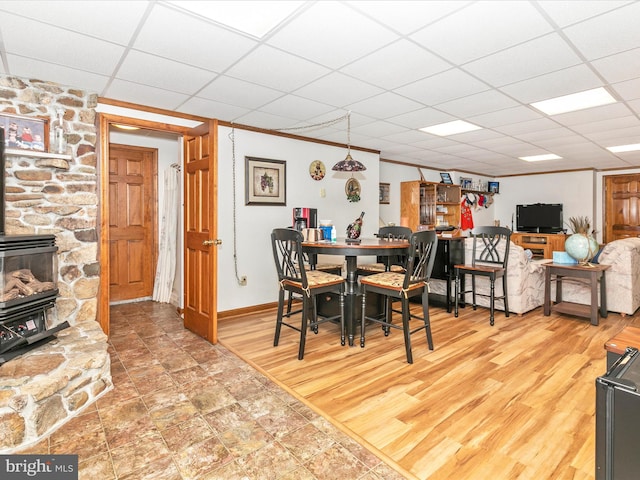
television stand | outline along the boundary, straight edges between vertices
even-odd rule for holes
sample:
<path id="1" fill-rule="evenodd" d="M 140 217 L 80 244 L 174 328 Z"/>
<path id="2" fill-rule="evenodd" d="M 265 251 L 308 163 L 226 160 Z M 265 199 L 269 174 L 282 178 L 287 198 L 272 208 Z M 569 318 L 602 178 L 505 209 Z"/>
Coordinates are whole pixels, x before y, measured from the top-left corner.
<path id="1" fill-rule="evenodd" d="M 531 251 L 536 258 L 553 259 L 553 251 L 564 251 L 564 245 L 567 235 L 562 233 L 537 233 L 515 232 L 510 235 L 513 243 Z"/>

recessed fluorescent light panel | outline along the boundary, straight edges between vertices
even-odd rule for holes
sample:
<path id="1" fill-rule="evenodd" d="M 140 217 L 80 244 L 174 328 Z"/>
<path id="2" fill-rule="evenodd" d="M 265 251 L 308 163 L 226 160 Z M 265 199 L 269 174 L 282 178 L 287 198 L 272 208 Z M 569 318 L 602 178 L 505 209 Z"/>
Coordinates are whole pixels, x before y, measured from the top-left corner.
<path id="1" fill-rule="evenodd" d="M 607 151 L 608 150 L 614 153 L 628 152 L 640 150 L 640 144 L 630 144 L 626 145 L 621 145 L 617 146 L 607 147 Z"/>
<path id="2" fill-rule="evenodd" d="M 529 104 L 539 110 L 549 115 L 560 114 L 608 104 L 615 103 L 616 99 L 604 88 L 598 88 L 537 102 Z"/>
<path id="3" fill-rule="evenodd" d="M 531 162 L 549 160 L 555 160 L 563 158 L 559 156 L 554 154 L 542 154 L 540 155 L 517 157 L 522 160 Z"/>
<path id="4" fill-rule="evenodd" d="M 462 133 L 468 132 L 481 129 L 482 127 L 460 120 L 456 120 L 451 122 L 420 128 L 421 131 L 432 134 L 440 136 L 445 136 Z"/>

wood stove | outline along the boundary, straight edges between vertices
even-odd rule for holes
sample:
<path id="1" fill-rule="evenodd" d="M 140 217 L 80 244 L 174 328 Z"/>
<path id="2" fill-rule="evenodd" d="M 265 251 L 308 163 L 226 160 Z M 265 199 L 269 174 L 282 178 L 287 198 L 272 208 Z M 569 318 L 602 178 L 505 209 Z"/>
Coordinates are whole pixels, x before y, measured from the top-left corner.
<path id="1" fill-rule="evenodd" d="M 55 338 L 55 333 L 69 326 L 67 321 L 47 329 L 47 311 L 54 306 L 58 294 L 57 281 L 58 276 L 57 261 L 57 249 L 54 235 L 5 235 L 5 200 L 4 175 L 0 175 L 0 365 L 11 359 Z M 5 172 L 4 145 L 4 131 L 0 128 L 0 171 Z"/>

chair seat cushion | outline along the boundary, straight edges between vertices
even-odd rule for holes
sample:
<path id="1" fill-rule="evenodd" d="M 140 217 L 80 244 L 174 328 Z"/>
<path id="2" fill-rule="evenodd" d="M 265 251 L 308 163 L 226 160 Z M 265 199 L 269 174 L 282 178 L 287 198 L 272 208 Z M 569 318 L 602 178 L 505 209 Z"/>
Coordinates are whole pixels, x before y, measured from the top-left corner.
<path id="1" fill-rule="evenodd" d="M 344 278 L 340 276 L 322 271 L 317 270 L 307 271 L 306 274 L 309 288 L 313 289 L 314 288 L 340 284 L 344 282 Z M 302 288 L 301 282 L 290 280 L 285 280 L 283 284 L 301 288 Z"/>
<path id="2" fill-rule="evenodd" d="M 385 272 L 386 268 L 385 264 L 381 263 L 374 263 L 372 264 L 363 264 L 358 266 L 358 270 L 369 272 Z M 391 265 L 390 270 L 392 272 L 404 273 L 404 268 L 399 265 Z"/>
<path id="3" fill-rule="evenodd" d="M 455 265 L 455 268 L 461 271 L 465 271 L 481 273 L 495 273 L 504 272 L 504 268 L 500 265 L 480 265 L 476 264 L 475 266 L 469 265 Z"/>
<path id="4" fill-rule="evenodd" d="M 360 280 L 362 284 L 367 285 L 385 288 L 398 292 L 402 291 L 405 275 L 404 273 L 390 272 L 384 272 L 364 277 Z M 420 289 L 426 285 L 423 283 L 416 283 L 409 286 L 409 290 Z"/>

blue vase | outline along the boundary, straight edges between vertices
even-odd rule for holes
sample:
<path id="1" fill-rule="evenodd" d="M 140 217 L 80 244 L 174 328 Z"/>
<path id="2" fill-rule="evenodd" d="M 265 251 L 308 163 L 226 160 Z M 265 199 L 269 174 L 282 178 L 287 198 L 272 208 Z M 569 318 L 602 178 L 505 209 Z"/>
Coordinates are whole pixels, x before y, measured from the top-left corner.
<path id="1" fill-rule="evenodd" d="M 568 237 L 565 242 L 565 252 L 580 263 L 585 263 L 594 257 L 598 250 L 598 242 L 590 235 L 576 233 Z"/>

